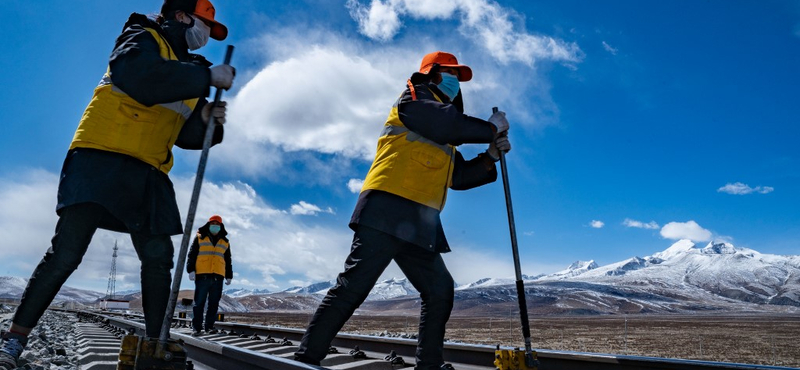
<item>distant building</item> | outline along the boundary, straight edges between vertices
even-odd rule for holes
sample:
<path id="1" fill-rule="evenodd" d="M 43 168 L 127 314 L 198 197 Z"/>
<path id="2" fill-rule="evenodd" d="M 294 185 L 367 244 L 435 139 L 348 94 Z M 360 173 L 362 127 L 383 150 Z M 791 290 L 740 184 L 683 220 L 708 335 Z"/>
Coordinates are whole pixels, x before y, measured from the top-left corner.
<path id="1" fill-rule="evenodd" d="M 121 299 L 103 299 L 99 301 L 99 305 L 101 310 L 129 310 L 130 306 L 130 301 Z"/>

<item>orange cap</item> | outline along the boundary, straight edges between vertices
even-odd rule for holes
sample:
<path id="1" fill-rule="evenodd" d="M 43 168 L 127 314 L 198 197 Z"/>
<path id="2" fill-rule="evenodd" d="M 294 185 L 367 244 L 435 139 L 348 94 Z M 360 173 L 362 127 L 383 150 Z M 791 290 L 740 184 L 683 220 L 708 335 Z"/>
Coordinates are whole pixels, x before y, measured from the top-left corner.
<path id="1" fill-rule="evenodd" d="M 215 20 L 215 9 L 209 0 L 198 0 L 193 14 L 209 23 L 211 27 L 211 31 L 210 36 L 217 40 L 223 40 L 227 37 L 228 31 L 227 27 Z"/>
<path id="2" fill-rule="evenodd" d="M 463 82 L 471 80 L 472 76 L 472 71 L 470 67 L 458 64 L 457 58 L 452 54 L 440 51 L 435 51 L 437 52 L 430 53 L 424 56 L 422 60 L 419 72 L 427 74 L 435 63 L 442 67 L 449 67 L 459 69 L 459 74 L 458 79 Z"/>
<path id="3" fill-rule="evenodd" d="M 221 216 L 217 215 L 214 215 L 209 218 L 209 222 L 214 221 L 219 222 L 221 224 L 223 223 L 222 220 Z"/>

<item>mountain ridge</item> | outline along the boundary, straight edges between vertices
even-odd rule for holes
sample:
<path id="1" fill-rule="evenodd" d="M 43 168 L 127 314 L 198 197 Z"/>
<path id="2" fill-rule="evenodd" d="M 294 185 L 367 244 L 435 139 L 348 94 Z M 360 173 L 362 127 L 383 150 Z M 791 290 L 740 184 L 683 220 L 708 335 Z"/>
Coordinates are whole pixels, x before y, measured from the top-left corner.
<path id="1" fill-rule="evenodd" d="M 703 246 L 681 239 L 660 252 L 644 257 L 637 256 L 599 267 L 594 260 L 576 261 L 566 269 L 554 273 L 523 277 L 529 310 L 538 314 L 604 314 L 725 312 L 800 312 L 800 256 L 784 256 L 765 254 L 746 248 L 738 248 L 729 243 L 709 243 Z M 274 292 L 261 290 L 227 289 L 220 308 L 225 312 L 294 311 L 310 311 L 315 309 L 327 291 L 337 281 L 332 280 Z M 455 287 L 454 314 L 483 314 L 518 309 L 514 278 L 484 278 Z M 419 294 L 405 278 L 390 278 L 377 283 L 360 310 L 382 314 L 419 312 Z M 55 300 L 85 302 L 101 298 L 105 294 L 64 287 Z M 0 276 L 0 298 L 21 295 L 26 279 Z M 125 295 L 136 301 L 140 293 Z"/>

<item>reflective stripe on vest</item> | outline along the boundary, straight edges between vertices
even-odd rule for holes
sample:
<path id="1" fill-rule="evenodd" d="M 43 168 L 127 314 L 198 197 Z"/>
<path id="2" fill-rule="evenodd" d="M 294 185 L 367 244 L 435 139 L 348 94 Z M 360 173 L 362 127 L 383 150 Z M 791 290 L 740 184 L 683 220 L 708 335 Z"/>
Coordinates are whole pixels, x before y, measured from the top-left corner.
<path id="1" fill-rule="evenodd" d="M 226 265 L 224 257 L 225 253 L 229 249 L 229 244 L 223 239 L 218 239 L 216 246 L 211 242 L 210 237 L 204 237 L 199 233 L 197 233 L 198 246 L 199 246 L 197 259 L 195 265 L 195 270 L 197 274 L 201 274 L 214 273 L 222 276 L 226 276 Z"/>
<path id="2" fill-rule="evenodd" d="M 452 183 L 452 178 L 455 146 L 438 144 L 421 136 L 405 127 L 399 118 L 396 102 L 390 112 L 379 140 L 375 159 L 365 179 L 362 190 L 378 190 L 385 191 L 439 210 L 443 210 L 448 189 Z"/>
<path id="3" fill-rule="evenodd" d="M 160 106 L 177 113 L 184 117 L 184 121 L 185 120 L 189 119 L 194 109 L 188 105 L 183 101 L 176 102 L 157 104 Z M 113 85 L 108 72 L 103 76 L 98 86 L 99 87 L 107 85 L 111 85 L 112 91 L 122 94 L 127 96 L 127 94 L 117 87 Z"/>
<path id="4" fill-rule="evenodd" d="M 167 174 L 173 166 L 172 148 L 185 121 L 189 118 L 197 103 L 198 98 L 155 105 L 151 107 L 144 106 L 113 85 L 109 68 L 95 89 L 94 94 L 82 117 L 69 148 L 92 148 L 126 154 L 141 160 L 157 168 Z M 159 44 L 160 56 L 166 60 L 178 60 L 169 45 L 155 29 L 145 28 Z"/>

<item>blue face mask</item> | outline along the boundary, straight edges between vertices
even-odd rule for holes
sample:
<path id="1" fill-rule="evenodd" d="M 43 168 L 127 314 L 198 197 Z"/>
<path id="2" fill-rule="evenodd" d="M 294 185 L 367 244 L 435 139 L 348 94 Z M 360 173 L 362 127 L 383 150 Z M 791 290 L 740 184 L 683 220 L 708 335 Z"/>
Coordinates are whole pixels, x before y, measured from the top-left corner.
<path id="1" fill-rule="evenodd" d="M 215 235 L 218 234 L 221 229 L 221 226 L 219 225 L 209 225 L 209 231 L 213 234 Z"/>
<path id="2" fill-rule="evenodd" d="M 442 81 L 438 85 L 439 89 L 450 98 L 451 102 L 455 98 L 460 88 L 458 77 L 448 73 L 441 73 Z"/>

